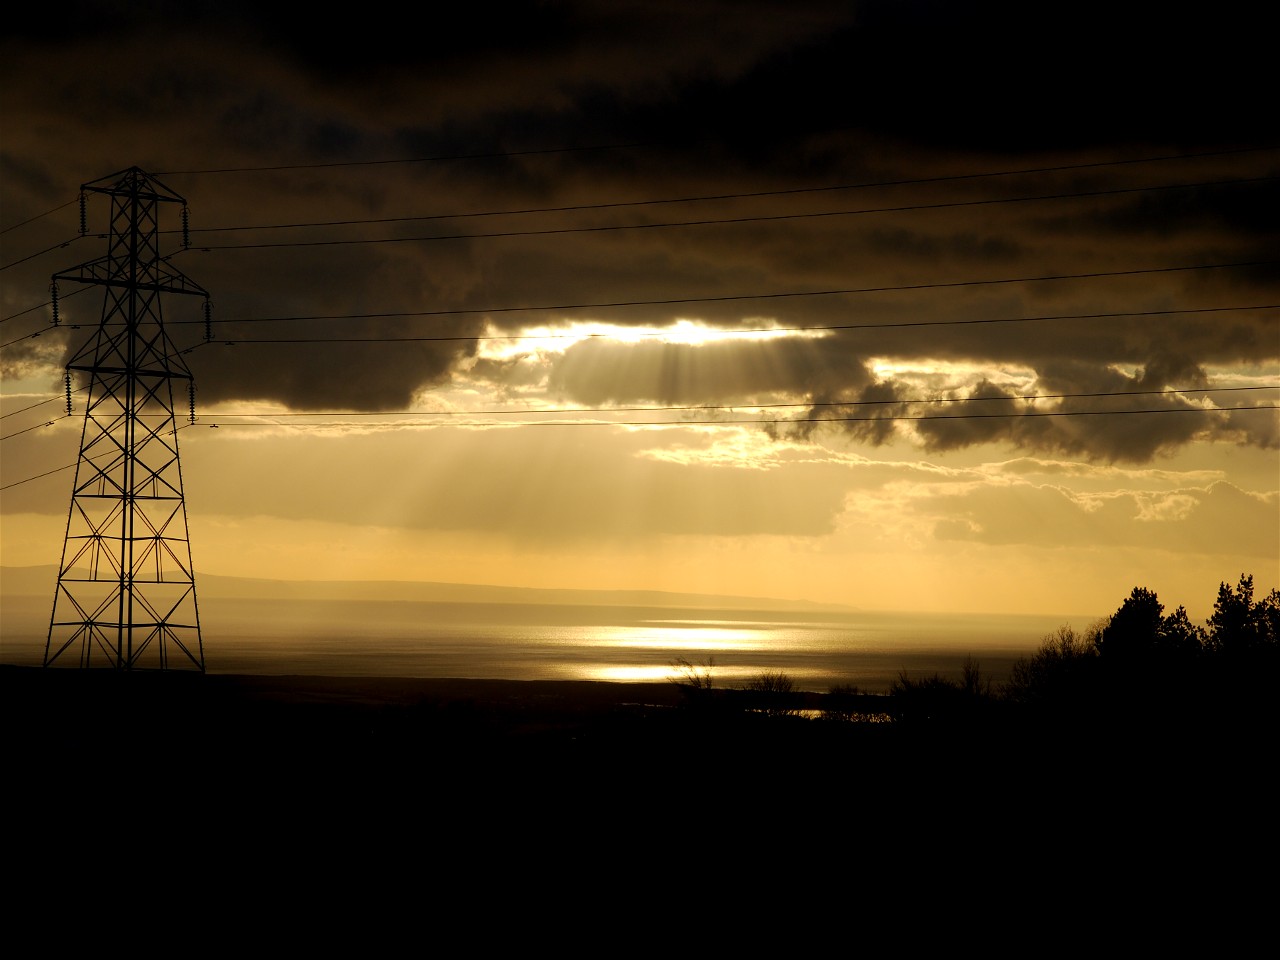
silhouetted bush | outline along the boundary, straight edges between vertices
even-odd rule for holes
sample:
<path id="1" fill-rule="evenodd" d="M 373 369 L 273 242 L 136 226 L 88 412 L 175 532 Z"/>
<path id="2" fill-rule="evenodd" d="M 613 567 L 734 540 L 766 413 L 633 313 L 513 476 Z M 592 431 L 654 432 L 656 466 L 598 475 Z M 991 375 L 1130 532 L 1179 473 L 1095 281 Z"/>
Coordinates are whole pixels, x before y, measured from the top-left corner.
<path id="1" fill-rule="evenodd" d="M 823 702 L 822 719 L 848 722 L 859 718 L 862 713 L 859 688 L 855 685 L 833 685 L 829 690 Z"/>
<path id="2" fill-rule="evenodd" d="M 1032 657 L 1017 659 L 1012 668 L 1010 678 L 1002 690 L 1002 696 L 1011 702 L 1042 708 L 1062 709 L 1092 701 L 1097 683 L 1099 652 L 1097 640 L 1101 628 L 1096 626 L 1082 636 L 1068 625 L 1062 625 L 1056 632 L 1046 636 Z"/>
<path id="3" fill-rule="evenodd" d="M 969 656 L 962 665 L 963 677 L 959 682 L 945 678 L 939 674 L 913 679 L 903 669 L 890 687 L 888 712 L 894 721 L 900 723 L 948 722 L 953 723 L 970 722 L 986 715 L 993 700 L 990 681 L 983 679 L 979 664 Z"/>
<path id="4" fill-rule="evenodd" d="M 962 665 L 962 677 L 960 688 L 965 695 L 971 698 L 986 698 L 990 696 L 992 691 L 992 679 L 983 676 L 979 662 L 971 656 L 967 656 Z"/>
<path id="5" fill-rule="evenodd" d="M 714 679 L 713 674 L 715 662 L 713 657 L 709 657 L 704 664 L 696 664 L 684 658 L 677 658 L 670 663 L 673 673 L 669 679 L 679 690 L 686 706 L 704 709 L 708 707 L 713 695 Z"/>
<path id="6" fill-rule="evenodd" d="M 799 709 L 794 696 L 795 689 L 793 679 L 782 670 L 764 670 L 752 677 L 746 686 L 748 707 L 765 713 L 771 716 L 786 716 L 799 714 Z"/>

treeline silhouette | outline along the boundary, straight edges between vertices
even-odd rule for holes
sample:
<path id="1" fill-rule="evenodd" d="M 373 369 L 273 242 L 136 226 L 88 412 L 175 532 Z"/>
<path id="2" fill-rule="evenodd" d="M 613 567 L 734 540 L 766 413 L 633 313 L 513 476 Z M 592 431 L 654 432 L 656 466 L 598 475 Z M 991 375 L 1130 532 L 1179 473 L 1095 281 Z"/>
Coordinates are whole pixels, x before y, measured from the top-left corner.
<path id="1" fill-rule="evenodd" d="M 825 696 L 799 693 L 784 673 L 763 673 L 741 690 L 716 690 L 713 679 L 713 661 L 701 666 L 675 660 L 672 682 L 681 688 L 686 706 L 702 712 L 746 711 L 767 716 L 798 716 L 837 721 L 888 722 L 903 726 L 1070 725 L 1075 727 L 1159 724 L 1162 729 L 1232 725 L 1244 733 L 1272 723 L 1280 666 L 1280 589 L 1255 600 L 1253 576 L 1242 574 L 1236 586 L 1221 582 L 1212 614 L 1203 626 L 1193 623 L 1182 605 L 1168 614 L 1154 591 L 1136 586 L 1116 611 L 1080 633 L 1067 624 L 1045 637 L 1034 654 L 1017 660 L 1007 681 L 996 685 L 971 656 L 963 662 L 959 680 L 936 673 L 913 678 L 903 669 L 886 694 L 867 694 L 850 685 L 833 686 Z"/>

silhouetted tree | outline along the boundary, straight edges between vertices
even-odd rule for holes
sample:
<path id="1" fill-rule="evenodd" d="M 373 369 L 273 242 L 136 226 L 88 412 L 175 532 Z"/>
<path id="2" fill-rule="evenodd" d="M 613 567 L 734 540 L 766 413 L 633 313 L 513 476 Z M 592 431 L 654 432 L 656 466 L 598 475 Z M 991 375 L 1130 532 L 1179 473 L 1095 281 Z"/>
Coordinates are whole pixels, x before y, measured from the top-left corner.
<path id="1" fill-rule="evenodd" d="M 1194 682 L 1195 665 L 1206 644 L 1205 630 L 1191 622 L 1184 607 L 1180 606 L 1171 614 L 1163 616 L 1163 607 L 1154 592 L 1140 587 L 1135 589 L 1098 634 L 1097 645 L 1106 677 L 1116 686 L 1115 696 L 1131 696 L 1144 687 L 1149 694 L 1162 688 L 1168 694 L 1183 692 L 1188 684 Z"/>
<path id="2" fill-rule="evenodd" d="M 1204 650 L 1206 643 L 1206 633 L 1204 628 L 1191 623 L 1184 606 L 1180 605 L 1173 613 L 1162 619 L 1156 638 L 1156 651 L 1159 655 L 1184 661 L 1196 657 Z"/>
<path id="3" fill-rule="evenodd" d="M 1245 655 L 1280 645 L 1280 590 L 1272 590 L 1268 596 L 1254 604 L 1253 598 L 1254 588 L 1253 577 L 1242 575 L 1235 591 L 1225 582 L 1221 582 L 1214 610 L 1208 621 L 1208 646 L 1216 652 L 1228 656 Z"/>
<path id="4" fill-rule="evenodd" d="M 1135 587 L 1097 637 L 1098 652 L 1110 665 L 1130 665 L 1150 656 L 1157 646 L 1162 619 L 1163 607 L 1154 592 L 1140 587 Z"/>

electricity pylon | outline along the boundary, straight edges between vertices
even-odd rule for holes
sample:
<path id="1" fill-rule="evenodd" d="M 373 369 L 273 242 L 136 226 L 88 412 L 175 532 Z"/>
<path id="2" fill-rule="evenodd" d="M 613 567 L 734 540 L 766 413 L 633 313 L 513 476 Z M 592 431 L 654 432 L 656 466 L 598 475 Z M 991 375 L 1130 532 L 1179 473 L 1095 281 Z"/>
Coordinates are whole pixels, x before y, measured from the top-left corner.
<path id="1" fill-rule="evenodd" d="M 178 445 L 173 382 L 186 380 L 194 423 L 193 375 L 163 328 L 161 294 L 187 294 L 205 297 L 206 337 L 209 317 L 207 292 L 172 267 L 159 253 L 159 213 L 163 204 L 181 204 L 184 245 L 188 229 L 185 200 L 136 167 L 81 186 L 81 234 L 85 233 L 85 194 L 106 193 L 112 203 L 108 254 L 53 276 L 53 324 L 58 325 L 58 281 L 73 281 L 105 288 L 100 325 L 67 363 L 67 401 L 70 414 L 72 372 L 88 382 L 85 418 L 43 665 L 78 656 L 79 667 L 104 666 L 121 670 L 177 667 L 205 671 Z"/>

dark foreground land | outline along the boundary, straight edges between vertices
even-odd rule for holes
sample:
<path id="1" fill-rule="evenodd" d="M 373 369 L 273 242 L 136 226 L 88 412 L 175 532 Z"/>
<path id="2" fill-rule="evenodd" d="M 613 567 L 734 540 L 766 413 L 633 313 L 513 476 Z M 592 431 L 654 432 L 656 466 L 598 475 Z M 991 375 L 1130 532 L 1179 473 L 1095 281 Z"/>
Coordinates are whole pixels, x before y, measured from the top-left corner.
<path id="1" fill-rule="evenodd" d="M 126 673 L 0 666 L 0 703 L 8 768 L 28 782 L 60 783 L 91 777 L 95 791 L 114 785 L 203 783 L 206 789 L 304 790 L 319 786 L 335 795 L 422 788 L 536 788 L 548 794 L 621 783 L 723 798 L 773 794 L 846 795 L 848 787 L 913 797 L 936 791 L 1006 795 L 1047 789 L 1071 792 L 1160 784 L 1183 794 L 1209 782 L 1246 780 L 1274 764 L 1274 730 L 1197 714 L 1194 703 L 1171 713 L 1042 718 L 993 702 L 977 713 L 891 717 L 893 698 L 863 695 L 837 705 L 828 694 L 800 694 L 770 715 L 738 691 L 696 690 L 674 683 L 216 675 L 170 672 Z"/>
<path id="2" fill-rule="evenodd" d="M 425 900 L 472 909 L 476 902 L 609 903 L 618 911 L 686 910 L 733 890 L 737 911 L 755 902 L 798 923 L 820 899 L 840 918 L 854 888 L 893 898 L 1040 897 L 1045 883 L 1073 889 L 1084 875 L 1121 896 L 1138 874 L 1180 889 L 1243 855 L 1270 857 L 1275 851 L 1272 731 L 1163 717 L 1048 722 L 998 710 L 980 717 L 872 722 L 886 698 L 867 698 L 843 719 L 761 714 L 730 697 L 697 697 L 675 684 L 148 674 L 0 667 L 6 866 L 38 901 L 49 891 L 115 886 L 124 875 L 139 889 L 175 897 L 198 887 L 223 917 L 302 901 L 308 930 L 340 907 L 333 891 L 417 911 Z M 832 705 L 815 694 L 801 705 L 816 711 Z"/>

